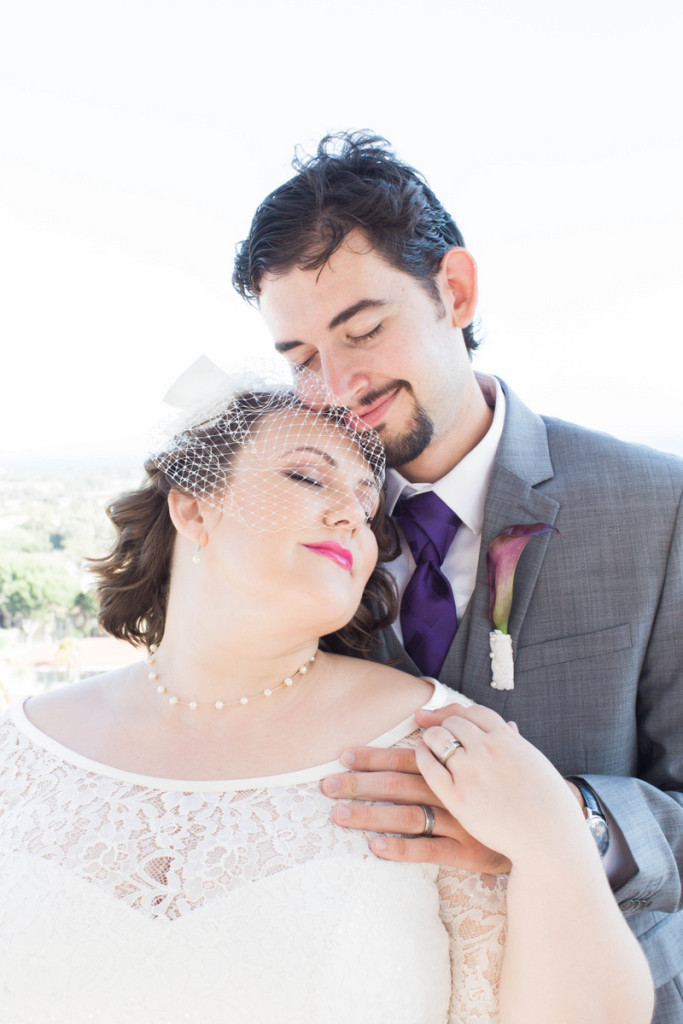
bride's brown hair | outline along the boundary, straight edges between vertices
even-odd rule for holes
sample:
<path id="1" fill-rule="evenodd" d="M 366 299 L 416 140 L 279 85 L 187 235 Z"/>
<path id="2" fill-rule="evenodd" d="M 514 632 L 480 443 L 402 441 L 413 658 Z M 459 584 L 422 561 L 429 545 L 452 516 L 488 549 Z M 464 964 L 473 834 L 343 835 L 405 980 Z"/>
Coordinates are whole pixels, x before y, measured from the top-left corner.
<path id="1" fill-rule="evenodd" d="M 99 622 L 107 632 L 136 646 L 159 644 L 164 633 L 173 551 L 177 533 L 168 511 L 168 496 L 171 490 L 182 490 L 172 478 L 174 467 L 161 468 L 153 457 L 145 462 L 146 479 L 139 489 L 122 494 L 109 505 L 107 513 L 116 530 L 114 545 L 107 556 L 89 560 L 97 582 L 96 590 L 99 601 Z M 394 581 L 383 564 L 396 557 L 399 549 L 396 533 L 384 510 L 384 494 L 380 491 L 379 506 L 371 526 L 378 543 L 378 562 L 366 586 L 360 605 L 351 621 L 333 633 L 321 638 L 321 648 L 368 658 L 377 642 L 377 633 L 393 621 L 397 613 L 397 595 Z M 263 416 L 279 409 L 291 408 L 291 398 L 278 407 L 270 393 L 250 392 L 237 397 L 233 407 L 238 407 L 240 427 L 247 422 L 252 433 Z M 189 456 L 190 447 L 196 443 L 198 428 L 187 434 L 188 453 L 183 455 L 182 434 L 174 440 L 174 459 L 179 463 Z M 363 453 L 363 436 L 352 431 L 334 411 L 322 414 L 341 429 L 351 434 Z M 229 471 L 234 453 L 227 444 L 221 456 L 223 470 Z M 221 428 L 230 437 L 231 419 L 229 411 L 221 421 Z"/>

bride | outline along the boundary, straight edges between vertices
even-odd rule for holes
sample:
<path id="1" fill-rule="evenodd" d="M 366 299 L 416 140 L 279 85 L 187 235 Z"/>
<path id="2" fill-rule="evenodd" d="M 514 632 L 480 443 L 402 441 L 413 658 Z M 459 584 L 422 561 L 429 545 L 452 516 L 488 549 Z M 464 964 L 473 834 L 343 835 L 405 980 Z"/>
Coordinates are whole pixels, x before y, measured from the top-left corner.
<path id="1" fill-rule="evenodd" d="M 652 988 L 644 958 L 616 906 L 578 806 L 550 763 L 497 715 L 465 700 L 445 723 L 419 737 L 414 711 L 453 703 L 453 691 L 366 660 L 375 630 L 393 614 L 392 593 L 381 563 L 392 556 L 392 535 L 382 513 L 382 452 L 373 432 L 356 433 L 344 411 L 311 409 L 285 390 L 242 392 L 207 420 L 180 431 L 148 464 L 144 487 L 119 498 L 108 511 L 118 534 L 112 554 L 97 563 L 102 624 L 114 635 L 147 648 L 145 661 L 26 701 L 0 721 L 0 1014 L 11 1024 L 105 1022 L 323 1024 L 473 1024 L 500 1021 L 504 1024 L 646 1024 L 652 1011 Z M 319 781 L 344 767 L 336 760 L 344 748 L 366 744 L 417 747 L 418 766 L 435 793 L 434 806 L 448 807 L 477 838 L 512 861 L 509 877 L 381 860 L 368 851 L 367 836 L 338 827 Z"/>

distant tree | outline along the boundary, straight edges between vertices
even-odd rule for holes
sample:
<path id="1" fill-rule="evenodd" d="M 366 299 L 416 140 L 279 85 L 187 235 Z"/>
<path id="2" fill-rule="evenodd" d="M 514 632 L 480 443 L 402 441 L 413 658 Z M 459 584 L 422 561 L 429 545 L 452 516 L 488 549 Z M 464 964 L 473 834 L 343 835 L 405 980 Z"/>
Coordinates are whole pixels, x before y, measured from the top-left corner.
<path id="1" fill-rule="evenodd" d="M 69 614 L 69 620 L 73 632 L 80 636 L 96 636 L 100 634 L 100 629 L 97 616 L 99 608 L 94 591 L 81 591 L 76 595 L 73 606 Z"/>
<path id="2" fill-rule="evenodd" d="M 111 545 L 113 530 L 104 510 L 112 497 L 139 484 L 139 459 L 114 461 L 85 463 L 81 460 L 29 465 L 15 469 L 4 477 L 0 493 L 0 629 L 17 628 L 30 637 L 41 631 L 53 639 L 75 634 L 96 636 L 98 629 L 93 596 L 83 592 L 84 557 L 104 555 Z"/>
<path id="3" fill-rule="evenodd" d="M 93 591 L 80 591 L 74 598 L 73 612 L 78 611 L 87 616 L 96 616 L 98 612 L 98 603 Z"/>
<path id="4" fill-rule="evenodd" d="M 38 552 L 45 551 L 45 546 L 43 538 L 30 525 L 27 524 L 0 532 L 0 552 Z"/>
<path id="5" fill-rule="evenodd" d="M 79 588 L 65 566 L 56 557 L 35 553 L 0 551 L 0 602 L 5 620 L 9 620 L 9 625 L 22 626 L 25 619 L 41 619 L 59 608 L 65 613 L 73 606 Z"/>

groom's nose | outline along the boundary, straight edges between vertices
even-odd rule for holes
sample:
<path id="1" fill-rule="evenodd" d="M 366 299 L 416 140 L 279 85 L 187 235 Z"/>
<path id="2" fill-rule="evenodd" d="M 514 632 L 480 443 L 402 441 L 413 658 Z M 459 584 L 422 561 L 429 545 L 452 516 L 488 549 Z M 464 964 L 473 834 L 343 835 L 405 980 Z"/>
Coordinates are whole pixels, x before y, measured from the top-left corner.
<path id="1" fill-rule="evenodd" d="M 320 352 L 318 372 L 326 385 L 334 395 L 338 402 L 353 409 L 363 395 L 369 388 L 369 376 L 357 364 L 357 353 L 335 352 Z"/>

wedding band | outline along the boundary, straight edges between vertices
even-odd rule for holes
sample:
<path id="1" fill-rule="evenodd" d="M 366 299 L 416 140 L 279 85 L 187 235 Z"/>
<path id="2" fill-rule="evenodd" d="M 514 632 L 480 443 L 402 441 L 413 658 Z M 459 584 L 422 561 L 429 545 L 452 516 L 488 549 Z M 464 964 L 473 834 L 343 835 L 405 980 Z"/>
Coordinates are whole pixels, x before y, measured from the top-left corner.
<path id="1" fill-rule="evenodd" d="M 435 827 L 435 817 L 433 809 L 427 805 L 420 805 L 425 815 L 425 826 L 423 831 L 416 836 L 419 837 L 428 837 L 432 835 Z"/>
<path id="2" fill-rule="evenodd" d="M 454 738 L 448 741 L 440 756 L 438 754 L 438 759 L 441 764 L 445 766 L 450 757 L 454 754 L 456 750 L 462 747 L 464 745 L 458 740 Z"/>

